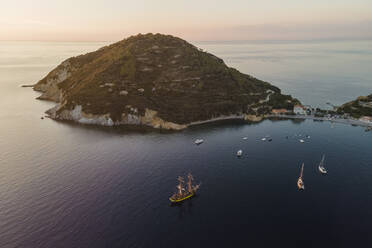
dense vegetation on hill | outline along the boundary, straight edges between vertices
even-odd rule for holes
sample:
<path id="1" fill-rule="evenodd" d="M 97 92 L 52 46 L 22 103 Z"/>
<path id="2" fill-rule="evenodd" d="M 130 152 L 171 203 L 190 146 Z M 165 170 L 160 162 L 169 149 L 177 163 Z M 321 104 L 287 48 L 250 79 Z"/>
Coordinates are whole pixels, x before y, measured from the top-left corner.
<path id="1" fill-rule="evenodd" d="M 197 121 L 202 121 L 221 116 L 240 114 L 262 115 L 270 112 L 272 108 L 284 108 L 291 109 L 298 101 L 290 96 L 282 95 L 279 88 L 229 67 L 219 58 L 194 46 L 186 41 L 169 35 L 153 34 L 133 36 L 93 52 L 68 59 L 61 64 L 35 85 L 34 89 L 44 93 L 39 98 L 59 102 L 58 106 L 54 112 L 54 119 L 68 119 L 64 113 L 74 110 L 77 106 L 81 106 L 83 113 L 94 115 L 105 115 L 112 119 L 114 123 L 123 123 L 123 118 L 130 116 L 142 116 L 146 115 L 146 109 L 155 111 L 158 118 L 170 122 L 180 124 L 186 124 Z"/>
<path id="2" fill-rule="evenodd" d="M 372 116 L 372 94 L 371 94 L 367 96 L 363 96 L 359 97 L 355 100 L 347 103 L 338 108 L 337 112 L 340 113 L 347 113 L 351 115 L 351 116 L 355 118 L 359 118 L 363 116 Z"/>

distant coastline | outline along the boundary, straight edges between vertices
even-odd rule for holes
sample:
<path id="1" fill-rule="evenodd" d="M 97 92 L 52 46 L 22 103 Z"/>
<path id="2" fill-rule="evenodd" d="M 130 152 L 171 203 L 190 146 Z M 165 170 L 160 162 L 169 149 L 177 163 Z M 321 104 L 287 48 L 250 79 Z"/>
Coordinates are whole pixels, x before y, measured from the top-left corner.
<path id="1" fill-rule="evenodd" d="M 354 125 L 369 128 L 367 127 L 372 127 L 372 123 L 369 123 L 361 121 L 357 119 L 334 118 L 322 117 L 317 117 L 313 115 L 271 115 L 266 117 L 270 118 L 274 118 L 289 119 L 310 119 L 318 121 L 328 121 L 334 123 L 339 123 L 343 124 Z"/>
<path id="2" fill-rule="evenodd" d="M 301 119 L 305 120 L 306 119 L 318 121 L 327 121 L 333 123 L 340 123 L 342 124 L 358 126 L 368 128 L 372 128 L 372 123 L 368 123 L 357 119 L 333 118 L 323 117 L 319 117 L 312 115 L 277 115 L 271 114 L 273 115 L 268 115 L 257 118 L 261 118 L 258 120 L 251 120 L 246 117 L 246 115 L 239 115 L 223 116 L 215 118 L 209 120 L 194 122 L 187 125 L 188 126 L 194 126 L 204 124 L 217 122 L 227 120 L 244 120 L 248 122 L 258 122 L 262 121 L 266 119 L 270 119 L 277 118 L 285 120 L 283 119 Z"/>

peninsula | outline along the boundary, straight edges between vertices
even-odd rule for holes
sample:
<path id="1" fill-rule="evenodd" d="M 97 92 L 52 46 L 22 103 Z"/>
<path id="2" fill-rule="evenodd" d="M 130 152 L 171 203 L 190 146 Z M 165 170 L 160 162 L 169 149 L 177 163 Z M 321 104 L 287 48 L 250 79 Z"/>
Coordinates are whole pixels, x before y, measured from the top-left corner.
<path id="1" fill-rule="evenodd" d="M 140 34 L 128 38 L 90 53 L 67 59 L 54 69 L 44 78 L 34 85 L 34 90 L 42 92 L 38 99 L 53 101 L 57 103 L 55 107 L 46 112 L 52 119 L 73 121 L 84 124 L 91 124 L 108 126 L 121 125 L 141 125 L 164 129 L 180 130 L 194 124 L 224 119 L 241 118 L 251 121 L 260 121 L 274 109 L 291 109 L 300 102 L 289 95 L 282 95 L 280 89 L 268 83 L 242 73 L 235 69 L 227 66 L 223 60 L 179 38 L 168 35 L 156 34 Z"/>
<path id="2" fill-rule="evenodd" d="M 348 102 L 339 107 L 337 110 L 338 113 L 345 113 L 355 118 L 370 117 L 371 117 L 372 120 L 372 94 L 371 94 L 367 96 L 361 96 L 356 99 L 356 100 Z"/>

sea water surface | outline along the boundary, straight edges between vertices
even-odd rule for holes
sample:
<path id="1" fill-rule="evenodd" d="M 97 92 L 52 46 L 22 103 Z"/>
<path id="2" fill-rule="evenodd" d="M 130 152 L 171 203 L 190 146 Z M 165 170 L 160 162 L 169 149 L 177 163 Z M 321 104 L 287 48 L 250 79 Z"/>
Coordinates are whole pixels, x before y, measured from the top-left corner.
<path id="1" fill-rule="evenodd" d="M 372 246 L 372 210 L 372 132 L 366 132 L 360 127 L 307 120 L 266 121 L 251 125 L 238 122 L 226 122 L 197 126 L 181 132 L 170 133 L 154 132 L 135 132 L 120 128 L 89 127 L 40 119 L 46 109 L 53 107 L 53 103 L 36 100 L 38 93 L 18 85 L 35 83 L 66 58 L 94 50 L 109 43 L 25 42 L 0 42 L 0 248 L 31 247 L 208 247 L 343 247 Z M 224 59 L 228 65 L 279 86 L 285 93 L 292 94 L 306 104 L 325 106 L 327 101 L 338 104 L 372 92 L 372 46 L 370 41 L 315 41 L 311 42 L 204 42 L 195 44 Z M 177 175 L 186 176 L 188 172 L 193 173 L 195 180 L 202 183 L 199 193 L 195 198 L 176 206 L 170 205 L 168 199 L 175 189 Z M 300 165 L 305 162 L 304 175 L 305 191 L 299 192 L 296 186 Z M 320 175 L 316 168 L 322 154 L 326 155 L 327 175 Z M 206 141 L 198 147 L 193 143 L 198 137 Z M 272 143 L 260 140 L 267 135 L 273 138 Z M 237 159 L 236 152 L 243 149 L 243 156 Z"/>

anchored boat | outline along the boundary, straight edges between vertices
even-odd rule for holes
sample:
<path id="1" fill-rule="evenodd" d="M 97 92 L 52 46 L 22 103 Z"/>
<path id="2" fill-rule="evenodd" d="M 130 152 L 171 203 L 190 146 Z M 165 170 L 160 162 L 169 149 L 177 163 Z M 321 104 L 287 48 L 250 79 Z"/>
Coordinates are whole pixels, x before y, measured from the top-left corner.
<path id="1" fill-rule="evenodd" d="M 324 166 L 325 155 L 323 155 L 322 158 L 321 162 L 320 162 L 318 167 L 319 171 L 323 174 L 327 174 L 327 171 L 325 167 Z"/>
<path id="2" fill-rule="evenodd" d="M 197 190 L 199 189 L 200 185 L 201 184 L 196 185 L 192 185 L 193 177 L 191 173 L 189 173 L 188 176 L 187 189 L 183 188 L 184 180 L 183 178 L 179 176 L 178 179 L 178 185 L 176 186 L 177 190 L 169 199 L 172 203 L 176 203 L 181 202 L 194 196 Z"/>
<path id="3" fill-rule="evenodd" d="M 297 185 L 300 190 L 304 190 L 305 188 L 304 183 L 302 178 L 303 176 L 304 162 L 301 167 L 300 175 L 297 182 Z"/>
<path id="4" fill-rule="evenodd" d="M 242 156 L 243 151 L 242 150 L 238 150 L 237 152 L 237 156 L 240 157 Z"/>
<path id="5" fill-rule="evenodd" d="M 196 139 L 194 143 L 197 145 L 199 145 L 203 143 L 205 141 L 202 139 Z"/>

